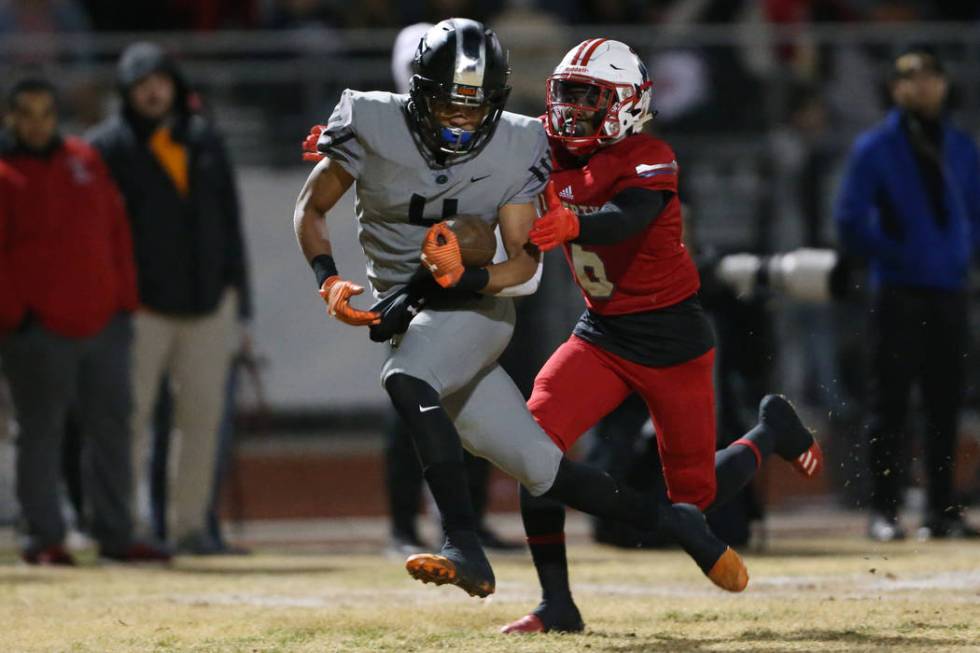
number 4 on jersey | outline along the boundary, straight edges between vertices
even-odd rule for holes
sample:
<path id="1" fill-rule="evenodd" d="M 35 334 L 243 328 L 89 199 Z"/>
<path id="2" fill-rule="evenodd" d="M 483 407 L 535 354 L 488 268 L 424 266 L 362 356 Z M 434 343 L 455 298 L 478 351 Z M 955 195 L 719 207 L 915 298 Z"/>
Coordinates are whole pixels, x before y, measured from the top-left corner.
<path id="1" fill-rule="evenodd" d="M 577 279 L 579 284 L 593 299 L 605 299 L 612 296 L 614 289 L 614 285 L 607 277 L 604 263 L 597 253 L 585 250 L 579 244 L 570 244 L 571 256 Z"/>
<path id="2" fill-rule="evenodd" d="M 411 196 L 409 208 L 409 223 L 428 227 L 454 216 L 458 214 L 458 199 L 444 199 L 442 209 L 442 215 L 440 219 L 430 219 L 424 217 L 424 212 L 427 199 L 423 196 L 416 193 Z"/>

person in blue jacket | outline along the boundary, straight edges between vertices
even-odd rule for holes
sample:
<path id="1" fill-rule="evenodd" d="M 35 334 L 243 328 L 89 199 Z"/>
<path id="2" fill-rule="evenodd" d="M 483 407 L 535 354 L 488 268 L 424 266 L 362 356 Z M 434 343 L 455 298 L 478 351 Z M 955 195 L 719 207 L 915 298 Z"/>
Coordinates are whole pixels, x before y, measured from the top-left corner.
<path id="1" fill-rule="evenodd" d="M 897 517 L 907 464 L 903 440 L 912 385 L 919 383 L 927 431 L 923 441 L 928 488 L 927 512 L 918 537 L 974 537 L 980 534 L 965 524 L 953 494 L 953 469 L 960 409 L 964 394 L 969 334 L 967 282 L 971 255 L 980 250 L 980 153 L 970 136 L 953 125 L 943 110 L 949 83 L 939 58 L 927 47 L 910 48 L 895 60 L 891 89 L 895 107 L 880 124 L 861 135 L 853 148 L 835 209 L 835 220 L 843 248 L 867 260 L 873 297 L 871 315 L 872 380 L 869 459 L 872 475 L 872 501 L 868 535 L 879 542 L 901 539 L 906 535 Z"/>

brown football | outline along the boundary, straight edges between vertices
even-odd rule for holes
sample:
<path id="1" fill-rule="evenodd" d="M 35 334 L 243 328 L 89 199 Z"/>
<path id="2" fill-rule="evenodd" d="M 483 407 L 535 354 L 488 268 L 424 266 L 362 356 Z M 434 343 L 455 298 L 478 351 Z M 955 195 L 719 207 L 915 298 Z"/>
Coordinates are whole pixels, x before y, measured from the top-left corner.
<path id="1" fill-rule="evenodd" d="M 456 215 L 446 221 L 458 240 L 464 265 L 471 267 L 483 267 L 491 263 L 495 253 L 497 244 L 494 232 L 490 225 L 483 219 L 474 215 Z"/>

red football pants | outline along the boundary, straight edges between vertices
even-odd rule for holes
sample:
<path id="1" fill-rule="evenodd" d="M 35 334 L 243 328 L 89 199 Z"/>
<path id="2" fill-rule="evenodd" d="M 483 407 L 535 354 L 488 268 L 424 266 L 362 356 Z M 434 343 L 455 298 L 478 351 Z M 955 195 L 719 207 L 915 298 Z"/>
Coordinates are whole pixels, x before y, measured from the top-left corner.
<path id="1" fill-rule="evenodd" d="M 567 451 L 585 431 L 614 409 L 632 392 L 638 392 L 647 403 L 656 431 L 659 451 L 669 499 L 676 503 L 691 503 L 704 510 L 712 503 L 716 494 L 715 458 L 716 428 L 713 377 L 714 348 L 691 361 L 668 367 L 650 367 L 626 360 L 573 335 L 554 352 L 537 376 L 528 406 L 537 422 L 563 451 Z"/>

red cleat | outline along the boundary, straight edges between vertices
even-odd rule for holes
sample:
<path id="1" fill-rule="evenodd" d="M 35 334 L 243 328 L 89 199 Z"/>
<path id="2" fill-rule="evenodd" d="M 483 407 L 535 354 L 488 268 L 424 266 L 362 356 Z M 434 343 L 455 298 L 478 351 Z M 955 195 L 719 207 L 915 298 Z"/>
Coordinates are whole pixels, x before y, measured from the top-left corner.
<path id="1" fill-rule="evenodd" d="M 30 565 L 47 566 L 76 566 L 76 562 L 72 555 L 61 545 L 53 545 L 42 549 L 26 551 L 22 552 L 21 557 L 24 562 Z"/>
<path id="2" fill-rule="evenodd" d="M 819 443 L 814 440 L 811 446 L 792 463 L 793 468 L 800 474 L 809 479 L 819 475 L 823 467 L 823 455 Z"/>
<path id="3" fill-rule="evenodd" d="M 103 562 L 129 564 L 169 564 L 173 556 L 167 549 L 138 541 L 133 543 L 121 550 L 101 550 L 99 556 Z"/>
<path id="4" fill-rule="evenodd" d="M 500 632 L 506 634 L 519 634 L 542 633 L 546 632 L 546 628 L 540 618 L 534 614 L 529 614 L 501 628 Z"/>
<path id="5" fill-rule="evenodd" d="M 579 633 L 584 631 L 585 626 L 578 609 L 569 595 L 569 598 L 549 601 L 542 600 L 535 610 L 527 615 L 501 628 L 500 632 L 507 634 L 525 634 L 554 632 L 569 633 Z"/>
<path id="6" fill-rule="evenodd" d="M 773 434 L 773 448 L 775 453 L 788 462 L 805 478 L 810 479 L 819 475 L 823 467 L 823 456 L 821 448 L 811 432 L 803 423 L 792 404 L 782 395 L 768 395 L 760 402 L 759 423 Z"/>

